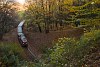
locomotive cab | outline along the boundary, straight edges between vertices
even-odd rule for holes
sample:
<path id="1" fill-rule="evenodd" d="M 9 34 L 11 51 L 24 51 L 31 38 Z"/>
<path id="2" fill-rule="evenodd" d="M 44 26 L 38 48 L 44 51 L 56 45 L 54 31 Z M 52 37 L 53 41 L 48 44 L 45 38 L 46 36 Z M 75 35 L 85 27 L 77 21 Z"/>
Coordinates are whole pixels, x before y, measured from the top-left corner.
<path id="1" fill-rule="evenodd" d="M 24 34 L 23 33 L 20 35 L 18 35 L 18 39 L 22 47 L 27 47 L 28 45 L 27 40 Z"/>

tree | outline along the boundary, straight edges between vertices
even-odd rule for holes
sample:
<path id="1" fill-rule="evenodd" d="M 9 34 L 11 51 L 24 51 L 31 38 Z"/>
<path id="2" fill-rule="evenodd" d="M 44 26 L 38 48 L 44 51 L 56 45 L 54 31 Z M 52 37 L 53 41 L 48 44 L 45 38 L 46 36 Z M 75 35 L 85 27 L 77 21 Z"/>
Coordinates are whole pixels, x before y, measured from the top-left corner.
<path id="1" fill-rule="evenodd" d="M 36 0 L 36 2 L 33 2 L 35 3 L 29 5 L 28 10 L 26 10 L 26 14 L 25 17 L 27 18 L 25 18 L 28 22 L 29 25 L 30 23 L 31 22 L 39 25 L 38 26 L 38 27 L 41 32 L 41 29 L 40 24 L 43 23 L 44 24 L 44 28 L 46 33 L 49 33 L 49 30 L 52 29 L 52 30 L 55 29 L 53 30 L 57 29 L 58 31 L 58 24 L 61 28 L 64 27 L 64 24 L 67 19 L 68 15 L 67 16 L 68 10 L 68 9 L 66 5 L 66 3 L 67 1 L 63 0 Z M 72 1 L 68 1 L 70 2 L 71 2 L 70 5 L 72 4 Z"/>
<path id="2" fill-rule="evenodd" d="M 16 27 L 16 23 L 17 25 L 16 21 L 18 21 L 18 17 L 16 13 L 11 7 L 11 5 L 6 4 L 2 4 L 4 5 L 0 6 L 0 40 L 2 40 L 4 34 L 8 32 L 15 27 Z"/>

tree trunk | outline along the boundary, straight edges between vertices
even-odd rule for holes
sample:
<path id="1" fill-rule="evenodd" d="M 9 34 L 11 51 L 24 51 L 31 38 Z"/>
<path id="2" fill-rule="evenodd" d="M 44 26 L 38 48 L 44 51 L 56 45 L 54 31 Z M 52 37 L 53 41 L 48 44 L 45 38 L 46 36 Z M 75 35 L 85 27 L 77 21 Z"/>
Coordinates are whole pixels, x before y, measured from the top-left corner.
<path id="1" fill-rule="evenodd" d="M 63 26 L 62 21 L 60 22 L 60 26 Z"/>
<path id="2" fill-rule="evenodd" d="M 58 24 L 57 21 L 55 25 L 57 30 L 58 30 Z"/>
<path id="3" fill-rule="evenodd" d="M 45 33 L 49 33 L 49 24 L 48 23 L 46 24 Z"/>
<path id="4" fill-rule="evenodd" d="M 37 24 L 40 32 L 41 34 L 42 30 L 40 24 L 39 23 Z"/>
<path id="5" fill-rule="evenodd" d="M 3 38 L 3 34 L 0 34 L 0 40 L 4 39 Z"/>

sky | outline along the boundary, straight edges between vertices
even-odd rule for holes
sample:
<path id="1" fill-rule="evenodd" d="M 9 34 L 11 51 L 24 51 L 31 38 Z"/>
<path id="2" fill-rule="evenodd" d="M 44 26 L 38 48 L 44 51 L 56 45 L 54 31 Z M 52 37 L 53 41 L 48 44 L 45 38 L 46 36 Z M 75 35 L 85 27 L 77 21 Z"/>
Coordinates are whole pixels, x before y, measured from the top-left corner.
<path id="1" fill-rule="evenodd" d="M 23 5 L 25 2 L 25 0 L 14 0 L 16 1 Z"/>

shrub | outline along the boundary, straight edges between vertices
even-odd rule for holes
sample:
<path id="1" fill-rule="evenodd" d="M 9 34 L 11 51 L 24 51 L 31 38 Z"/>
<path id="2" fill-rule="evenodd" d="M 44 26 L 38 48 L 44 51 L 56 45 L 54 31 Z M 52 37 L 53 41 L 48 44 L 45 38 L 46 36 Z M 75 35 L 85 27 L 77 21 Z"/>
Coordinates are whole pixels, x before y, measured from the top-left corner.
<path id="1" fill-rule="evenodd" d="M 92 31 L 88 33 L 84 34 L 85 35 L 81 37 L 80 40 L 76 40 L 71 38 L 60 38 L 53 48 L 49 50 L 50 52 L 51 53 L 47 56 L 50 58 L 46 58 L 48 59 L 42 61 L 42 66 L 45 67 L 80 67 L 84 64 L 84 60 L 86 59 L 84 59 L 87 54 L 93 49 L 97 46 L 98 46 L 100 45 L 96 43 L 100 40 L 100 30 L 94 30 L 96 31 Z"/>
<path id="2" fill-rule="evenodd" d="M 18 66 L 22 63 L 19 62 L 22 62 L 23 58 L 22 60 L 22 56 L 24 53 L 21 47 L 19 46 L 17 45 L 19 44 L 9 43 L 0 43 L 0 59 L 1 65 L 0 63 L 1 67 L 7 66 L 6 67 L 12 66 L 16 67 L 14 66 Z"/>

